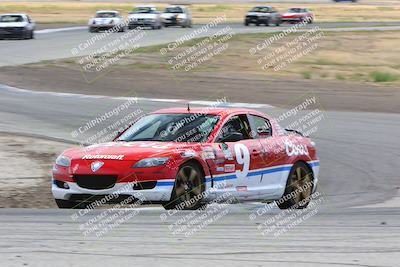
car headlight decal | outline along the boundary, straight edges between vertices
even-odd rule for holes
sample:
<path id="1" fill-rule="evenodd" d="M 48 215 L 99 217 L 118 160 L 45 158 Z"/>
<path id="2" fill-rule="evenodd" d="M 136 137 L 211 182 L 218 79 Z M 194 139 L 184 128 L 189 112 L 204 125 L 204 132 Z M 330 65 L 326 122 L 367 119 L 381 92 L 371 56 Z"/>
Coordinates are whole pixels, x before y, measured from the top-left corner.
<path id="1" fill-rule="evenodd" d="M 136 168 L 143 168 L 160 166 L 165 164 L 169 159 L 169 157 L 160 157 L 156 158 L 148 158 L 141 160 L 131 167 Z"/>

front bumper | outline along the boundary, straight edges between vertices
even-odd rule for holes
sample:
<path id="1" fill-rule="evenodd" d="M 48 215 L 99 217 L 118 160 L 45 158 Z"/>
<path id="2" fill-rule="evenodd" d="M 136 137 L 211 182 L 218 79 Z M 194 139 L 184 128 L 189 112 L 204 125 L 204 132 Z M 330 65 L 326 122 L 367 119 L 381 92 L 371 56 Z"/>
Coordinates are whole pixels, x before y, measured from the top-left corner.
<path id="1" fill-rule="evenodd" d="M 301 18 L 286 18 L 282 17 L 281 20 L 283 22 L 297 22 L 301 21 Z"/>
<path id="2" fill-rule="evenodd" d="M 171 196 L 172 191 L 174 184 L 174 179 L 166 179 L 162 180 L 158 180 L 154 188 L 148 189 L 135 190 L 132 183 L 116 183 L 112 188 L 101 190 L 93 190 L 85 188 L 80 187 L 77 183 L 73 182 L 66 182 L 70 189 L 60 188 L 56 183 L 53 179 L 52 188 L 52 193 L 55 199 L 70 200 L 76 200 L 77 198 L 81 199 L 82 197 L 90 201 L 108 195 L 132 196 L 137 199 L 142 199 L 146 202 L 156 202 L 169 201 Z"/>
<path id="3" fill-rule="evenodd" d="M 9 27 L 11 28 L 0 28 L 0 38 L 22 38 L 26 36 L 27 30 L 24 28 L 13 28 Z"/>
<path id="4" fill-rule="evenodd" d="M 186 24 L 186 20 L 181 19 L 177 20 L 179 19 L 163 19 L 162 22 L 164 25 L 169 26 L 182 26 Z"/>
<path id="5" fill-rule="evenodd" d="M 108 30 L 114 28 L 114 27 L 117 28 L 117 25 L 110 25 L 105 24 L 101 25 L 90 25 L 89 28 L 93 30 Z"/>
<path id="6" fill-rule="evenodd" d="M 245 22 L 248 23 L 258 23 L 262 21 L 258 16 L 246 16 L 245 18 Z"/>
<path id="7" fill-rule="evenodd" d="M 145 20 L 142 20 L 138 19 L 140 20 L 130 21 L 129 20 L 128 26 L 130 29 L 138 27 L 150 27 L 158 25 L 156 21 Z"/>

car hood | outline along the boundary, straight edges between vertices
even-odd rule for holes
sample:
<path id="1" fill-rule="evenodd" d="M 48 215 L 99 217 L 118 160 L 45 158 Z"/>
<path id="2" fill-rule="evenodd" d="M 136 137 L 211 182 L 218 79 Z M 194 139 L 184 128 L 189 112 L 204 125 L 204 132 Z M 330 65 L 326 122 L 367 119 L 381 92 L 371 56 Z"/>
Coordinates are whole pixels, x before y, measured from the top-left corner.
<path id="1" fill-rule="evenodd" d="M 131 19 L 146 18 L 144 19 L 149 18 L 153 19 L 157 18 L 158 14 L 143 13 L 139 13 L 137 14 L 130 14 L 128 17 Z"/>
<path id="2" fill-rule="evenodd" d="M 180 18 L 182 18 L 186 17 L 186 15 L 182 13 L 162 13 L 161 16 L 163 18 L 170 18 L 176 16 Z"/>
<path id="3" fill-rule="evenodd" d="M 268 13 L 254 12 L 248 12 L 247 15 L 252 16 L 260 16 L 264 14 L 268 14 Z"/>
<path id="4" fill-rule="evenodd" d="M 166 142 L 138 141 L 136 142 L 112 142 L 94 145 L 81 148 L 74 148 L 64 151 L 63 155 L 75 160 L 92 160 L 96 159 L 103 160 L 122 160 L 137 161 L 145 158 L 154 157 L 163 157 L 172 155 L 175 153 L 179 153 L 188 149 L 194 149 L 202 145 L 196 143 L 190 144 L 186 143 Z"/>
<path id="5" fill-rule="evenodd" d="M 11 22 L 3 23 L 5 22 L 1 23 L 0 21 L 0 26 L 1 28 L 16 27 L 23 27 L 27 26 L 28 23 L 26 22 L 13 22 L 9 23 Z"/>
<path id="6" fill-rule="evenodd" d="M 91 19 L 92 23 L 94 21 L 97 23 L 110 23 L 112 21 L 114 22 L 119 21 L 119 18 L 93 18 Z"/>
<path id="7" fill-rule="evenodd" d="M 302 13 L 283 13 L 282 16 L 286 17 L 297 16 L 304 14 Z"/>

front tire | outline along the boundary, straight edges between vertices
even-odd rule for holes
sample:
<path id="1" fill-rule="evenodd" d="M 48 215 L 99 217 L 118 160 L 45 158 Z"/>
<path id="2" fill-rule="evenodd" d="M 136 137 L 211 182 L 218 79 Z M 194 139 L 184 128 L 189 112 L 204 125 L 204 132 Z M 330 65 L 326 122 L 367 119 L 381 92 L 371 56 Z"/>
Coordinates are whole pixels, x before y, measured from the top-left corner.
<path id="1" fill-rule="evenodd" d="M 283 194 L 282 198 L 276 201 L 280 209 L 303 209 L 307 207 L 309 203 L 313 188 L 313 172 L 304 162 L 299 162 L 294 164 L 289 174 L 284 194 Z"/>
<path id="2" fill-rule="evenodd" d="M 181 166 L 178 172 L 175 180 L 175 184 L 173 189 L 170 201 L 168 203 L 164 203 L 163 206 L 166 210 L 172 209 L 189 210 L 194 210 L 199 209 L 202 205 L 202 195 L 205 189 L 205 179 L 203 173 L 197 164 L 190 162 Z"/>

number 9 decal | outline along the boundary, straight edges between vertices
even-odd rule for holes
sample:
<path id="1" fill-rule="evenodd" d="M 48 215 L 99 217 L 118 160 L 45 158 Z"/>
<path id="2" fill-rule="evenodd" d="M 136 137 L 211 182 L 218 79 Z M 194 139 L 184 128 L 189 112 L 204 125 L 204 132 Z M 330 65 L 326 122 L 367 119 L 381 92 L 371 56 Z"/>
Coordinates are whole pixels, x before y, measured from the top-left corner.
<path id="1" fill-rule="evenodd" d="M 235 144 L 234 148 L 235 152 L 236 160 L 239 165 L 243 165 L 243 167 L 242 171 L 238 170 L 236 170 L 236 175 L 238 179 L 247 177 L 249 171 L 250 163 L 250 154 L 248 148 L 243 144 Z"/>

